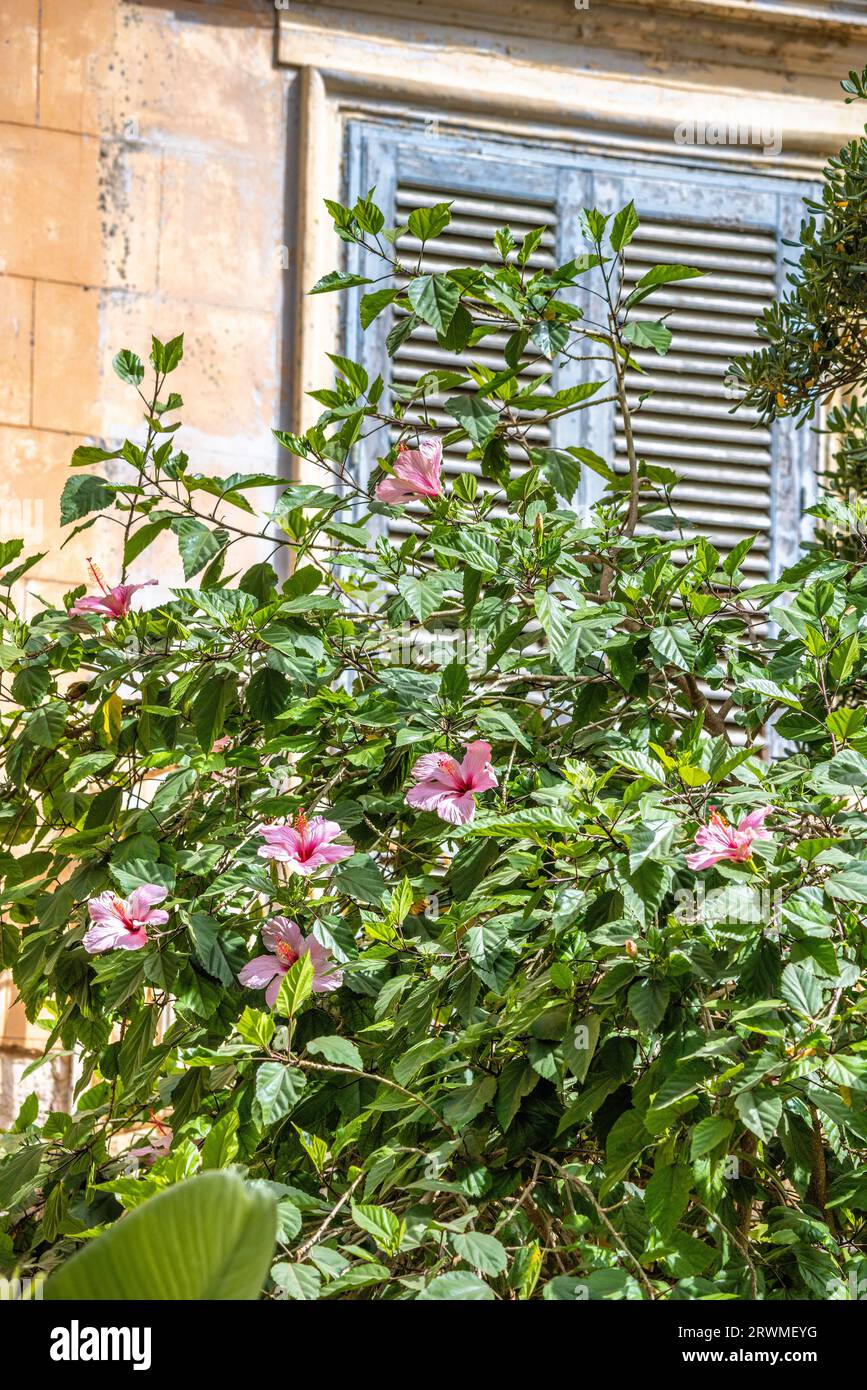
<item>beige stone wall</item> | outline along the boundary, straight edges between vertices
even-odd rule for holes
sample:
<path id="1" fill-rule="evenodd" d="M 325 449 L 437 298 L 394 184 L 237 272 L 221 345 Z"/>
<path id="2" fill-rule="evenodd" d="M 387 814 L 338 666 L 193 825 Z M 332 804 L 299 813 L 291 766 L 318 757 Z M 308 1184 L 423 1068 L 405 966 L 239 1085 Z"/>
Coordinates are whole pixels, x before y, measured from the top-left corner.
<path id="1" fill-rule="evenodd" d="M 50 551 L 29 587 L 55 597 L 58 588 L 82 578 L 85 555 L 98 550 L 107 574 L 117 563 L 105 528 L 96 528 L 60 553 L 57 502 L 72 450 L 83 438 L 116 441 L 139 426 L 138 398 L 111 371 L 111 357 L 123 345 L 146 355 L 151 331 L 162 338 L 186 331 L 186 356 L 175 380 L 187 403 L 181 444 L 204 470 L 274 464 L 270 427 L 280 419 L 284 278 L 277 247 L 285 241 L 286 145 L 289 78 L 274 65 L 274 7 L 268 4 L 128 3 L 123 0 L 0 0 L 0 481 L 0 530 L 15 534 L 23 523 L 29 543 Z"/>
<path id="2" fill-rule="evenodd" d="M 286 301 L 287 188 L 291 188 L 292 74 L 274 62 L 275 6 L 265 0 L 236 0 L 232 3 L 128 3 L 124 0 L 0 0 L 0 537 L 24 535 L 29 547 L 49 552 L 27 582 L 30 607 L 85 580 L 85 557 L 93 553 L 108 577 L 119 571 L 112 527 L 98 525 L 60 552 L 58 501 L 73 450 L 81 441 L 115 444 L 140 427 L 136 395 L 112 373 L 111 358 L 127 345 L 146 357 L 152 332 L 163 339 L 185 331 L 186 355 L 173 383 L 187 402 L 179 444 L 204 472 L 275 467 L 277 451 L 270 433 L 288 396 L 283 368 Z M 15 1102 L 34 1089 L 46 1106 L 67 1103 L 69 1059 L 57 1058 L 21 1081 L 44 1035 L 27 1024 L 9 981 L 0 980 L 0 1125 L 8 1121 Z M 173 541 L 159 556 L 141 561 L 165 583 L 180 577 Z"/>
<path id="3" fill-rule="evenodd" d="M 674 126 L 689 118 L 754 121 L 786 131 L 780 176 L 816 176 L 824 157 L 860 129 L 864 113 L 839 101 L 839 77 L 863 62 L 867 19 L 856 0 L 591 0 L 587 7 L 570 0 L 0 0 L 0 537 L 19 534 L 48 555 L 27 581 L 31 606 L 81 581 L 89 553 L 109 576 L 119 568 L 110 528 L 96 527 L 59 551 L 58 503 L 72 451 L 82 441 L 116 444 L 138 425 L 137 397 L 112 374 L 111 358 L 123 346 L 146 355 L 151 331 L 164 339 L 184 330 L 187 354 L 175 380 L 186 401 L 180 444 L 204 471 L 274 467 L 271 426 L 304 427 L 319 410 L 303 393 L 324 380 L 338 327 L 336 295 L 304 299 L 301 291 L 338 263 L 337 246 L 321 198 L 340 196 L 344 125 L 352 116 L 436 118 L 437 122 L 565 145 L 576 141 L 670 153 Z M 20 1084 L 41 1035 L 27 1025 L 8 985 L 0 980 L 0 1124 L 8 1117 L 11 1092 L 37 1089 L 44 1102 L 64 1103 L 69 1063 L 59 1058 Z M 173 541 L 133 578 L 157 573 L 164 585 L 179 577 Z"/>

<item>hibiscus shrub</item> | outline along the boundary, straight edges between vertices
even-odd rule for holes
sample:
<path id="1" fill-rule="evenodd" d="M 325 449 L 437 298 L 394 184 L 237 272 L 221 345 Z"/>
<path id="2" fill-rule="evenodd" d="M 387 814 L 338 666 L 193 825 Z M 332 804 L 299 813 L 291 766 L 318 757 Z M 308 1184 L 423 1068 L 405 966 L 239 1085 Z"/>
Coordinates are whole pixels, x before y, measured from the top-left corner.
<path id="1" fill-rule="evenodd" d="M 582 215 L 586 253 L 551 271 L 527 268 L 540 236 L 497 232 L 489 264 L 429 272 L 402 245 L 432 240 L 450 221 L 447 204 L 412 211 L 408 227 L 387 229 L 372 197 L 330 209 L 340 238 L 383 258 L 376 285 L 341 270 L 315 287 L 357 296 L 363 323 L 391 314 L 390 353 L 421 323 L 457 358 L 455 368 L 390 388 L 345 356 L 306 435 L 277 434 L 305 481 L 200 475 L 175 442 L 182 401 L 168 386 L 183 344 L 153 342 L 151 385 L 135 353 L 121 351 L 114 366 L 145 401 L 145 439 L 115 452 L 79 448 L 74 466 L 121 460 L 106 477 L 76 470 L 63 493 L 63 517 L 80 529 L 111 518 L 123 528 L 123 571 L 23 620 L 8 595 L 27 565 L 14 542 L 3 546 L 3 960 L 48 1048 L 77 1055 L 74 1112 L 41 1115 L 26 1100 L 0 1163 L 4 1266 L 23 1274 L 52 1269 L 126 1212 L 203 1169 L 228 1168 L 278 1201 L 279 1241 L 264 1291 L 268 1297 L 397 1299 L 846 1298 L 862 1276 L 867 1092 L 864 1017 L 867 743 L 865 716 L 867 569 L 831 536 L 774 583 L 750 584 L 742 573 L 749 540 L 727 553 L 677 526 L 675 476 L 636 454 L 625 375 L 635 346 L 666 352 L 672 335 L 652 307 L 661 289 L 698 271 L 666 264 L 623 287 L 636 210 Z M 580 413 L 615 398 L 630 461 L 623 474 L 583 445 L 538 447 L 535 424 Z M 148 546 L 174 534 L 189 586 L 133 597 L 129 573 L 148 581 Z M 602 476 L 605 493 L 589 512 L 573 508 L 583 468 Z M 380 467 L 366 480 L 353 467 L 360 438 L 375 432 Z M 563 389 L 549 383 L 556 362 L 584 358 L 586 381 Z M 236 567 L 236 546 L 253 535 L 265 558 Z M 473 361 L 493 338 L 504 345 L 499 371 Z M 447 486 L 442 459 L 468 465 Z M 269 516 L 253 501 L 277 488 Z"/>

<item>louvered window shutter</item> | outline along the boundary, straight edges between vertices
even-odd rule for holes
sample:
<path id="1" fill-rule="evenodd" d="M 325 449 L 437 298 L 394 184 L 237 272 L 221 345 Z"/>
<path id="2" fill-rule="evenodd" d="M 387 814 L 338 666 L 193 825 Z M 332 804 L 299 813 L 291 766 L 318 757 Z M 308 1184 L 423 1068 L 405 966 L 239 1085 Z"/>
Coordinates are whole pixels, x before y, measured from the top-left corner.
<path id="1" fill-rule="evenodd" d="M 743 569 L 756 582 L 774 575 L 798 553 L 801 506 L 810 500 L 816 465 L 816 437 L 783 424 L 768 430 L 743 409 L 734 414 L 725 372 L 732 357 L 758 343 L 754 324 L 764 305 L 785 288 L 786 240 L 796 240 L 804 197 L 816 188 L 767 175 L 698 169 L 517 146 L 356 122 L 349 128 L 349 200 L 373 187 L 390 223 L 404 223 L 412 207 L 451 200 L 452 224 L 426 251 L 423 270 L 493 258 L 492 235 L 499 226 L 511 224 L 516 236 L 544 224 L 548 229 L 533 264 L 561 263 L 583 248 L 577 222 L 581 207 L 595 206 L 612 213 L 632 198 L 643 222 L 626 256 L 630 283 L 657 263 L 686 263 L 707 272 L 702 278 L 665 286 L 635 311 L 638 318 L 665 317 L 675 339 L 666 357 L 638 348 L 634 355 L 644 372 L 629 372 L 627 383 L 638 455 L 680 475 L 674 494 L 673 535 L 707 535 L 723 555 L 748 534 L 760 535 Z M 389 363 L 384 340 L 396 318 L 385 313 L 365 336 L 357 330 L 357 298 L 347 321 L 347 350 L 398 384 L 414 381 L 422 371 L 455 367 L 455 358 L 440 349 L 432 329 L 417 327 Z M 587 444 L 621 472 L 627 468 L 623 431 L 613 406 L 600 406 L 533 432 L 538 446 Z M 359 471 L 364 477 L 393 440 L 385 430 L 369 435 L 359 451 Z M 484 365 L 500 366 L 502 339 L 494 336 L 473 348 L 468 356 Z M 572 384 L 580 367 L 561 363 L 554 371 L 554 387 Z M 479 469 L 465 460 L 467 446 L 449 450 L 449 467 Z M 583 501 L 591 502 L 603 484 L 589 473 L 583 482 Z M 372 276 L 382 274 L 377 262 L 361 257 L 351 267 Z M 421 248 L 401 238 L 401 259 L 410 263 Z M 431 413 L 439 424 L 449 421 L 434 398 Z M 413 523 L 392 523 L 396 540 Z M 543 372 L 542 365 L 526 369 L 529 376 Z"/>
<path id="2" fill-rule="evenodd" d="M 494 142 L 371 127 L 359 122 L 350 127 L 347 201 L 373 188 L 390 225 L 405 225 L 413 208 L 450 201 L 453 220 L 439 238 L 426 244 L 419 268 L 425 273 L 464 264 L 498 263 L 492 237 L 501 226 L 509 225 L 519 243 L 526 232 L 543 226 L 547 229 L 529 263 L 530 270 L 554 267 L 571 255 L 578 208 L 586 201 L 588 179 L 545 151 L 521 146 L 516 152 L 505 152 Z M 385 411 L 390 406 L 389 387 L 413 384 L 422 373 L 438 369 L 454 371 L 473 362 L 500 370 L 507 333 L 488 336 L 459 359 L 439 346 L 433 329 L 418 324 L 389 360 L 385 338 L 404 316 L 400 310 L 387 309 L 363 335 L 358 327 L 358 307 L 363 288 L 347 299 L 345 338 L 349 355 L 365 362 L 372 376 L 381 371 L 386 376 Z M 394 441 L 393 433 L 386 429 L 369 431 L 357 450 L 357 473 L 364 479 Z M 445 462 L 446 475 L 470 469 L 485 488 L 478 463 L 466 459 L 471 447 L 466 442 L 449 448 Z M 522 382 L 553 374 L 550 391 L 569 378 L 555 362 L 528 363 Z M 399 241 L 400 262 L 415 269 L 423 247 L 406 233 Z M 382 275 L 382 264 L 373 256 L 357 255 L 349 261 L 350 268 L 373 279 Z M 527 437 L 539 448 L 558 443 L 555 425 L 532 426 Z M 444 395 L 426 398 L 429 417 L 438 424 L 452 426 L 455 422 L 443 412 Z M 389 533 L 398 541 L 412 528 L 412 506 L 404 518 L 390 521 Z M 514 469 L 526 466 L 526 456 L 518 450 L 511 451 Z"/>
<path id="3" fill-rule="evenodd" d="M 636 348 L 634 358 L 643 371 L 627 373 L 627 389 L 637 454 L 651 464 L 670 469 L 680 478 L 673 492 L 673 516 L 656 512 L 656 522 L 687 539 L 705 534 L 723 555 L 749 535 L 759 536 L 742 566 L 747 579 L 758 583 L 778 574 L 798 554 L 801 510 L 812 497 L 817 459 L 816 436 L 784 422 L 770 429 L 759 424 L 754 413 L 742 408 L 733 413 L 737 390 L 726 374 L 731 358 L 759 345 L 755 324 L 765 305 L 784 290 L 789 250 L 784 243 L 797 238 L 803 198 L 815 188 L 765 176 L 634 165 L 629 171 L 614 160 L 605 171 L 595 172 L 593 194 L 602 211 L 615 211 L 632 197 L 642 222 L 626 256 L 630 287 L 655 264 L 681 263 L 703 270 L 704 276 L 662 287 L 633 311 L 634 319 L 663 319 L 674 336 L 669 352 L 661 357 L 651 349 Z M 590 424 L 593 446 L 620 472 L 627 472 L 626 444 L 619 413 L 612 407 Z"/>
<path id="4" fill-rule="evenodd" d="M 424 247 L 408 235 L 400 240 L 402 259 L 425 273 L 434 273 L 459 265 L 494 261 L 493 236 L 500 227 L 509 225 L 519 243 L 527 232 L 545 225 L 548 229 L 527 265 L 531 271 L 555 266 L 557 211 L 552 205 L 527 199 L 510 201 L 492 194 L 457 195 L 450 191 L 452 220 L 441 236 Z M 459 359 L 439 346 L 435 332 L 425 324 L 417 325 L 396 352 L 392 369 L 392 382 L 411 386 L 423 373 L 436 370 L 455 371 L 475 363 L 494 371 L 502 370 L 507 332 L 488 336 Z M 403 225 L 414 208 L 444 200 L 443 191 L 435 187 L 401 182 L 396 189 L 396 218 Z M 480 489 L 493 486 L 481 478 L 480 463 L 466 459 L 471 447 L 467 440 L 448 449 L 443 467 L 447 480 L 460 471 L 470 471 L 478 478 Z M 426 397 L 427 417 L 439 426 L 454 427 L 454 420 L 443 412 L 444 394 Z M 528 429 L 527 438 L 536 447 L 550 447 L 551 427 L 544 424 Z M 523 384 L 544 374 L 547 363 L 530 364 L 518 380 Z M 414 509 L 410 506 L 406 519 L 392 522 L 389 530 L 397 538 L 407 531 Z M 526 455 L 517 449 L 511 449 L 511 462 L 515 472 L 526 466 Z M 447 391 L 449 397 L 461 393 L 459 388 Z"/>
<path id="5" fill-rule="evenodd" d="M 731 415 L 733 396 L 726 383 L 727 367 L 733 356 L 747 350 L 755 340 L 755 320 L 776 291 L 777 237 L 771 232 L 735 233 L 708 223 L 684 226 L 660 221 L 643 223 L 630 249 L 627 274 L 630 287 L 653 265 L 676 258 L 706 272 L 706 277 L 664 287 L 636 311 L 636 319 L 664 316 L 675 338 L 670 353 L 660 358 L 651 350 L 636 350 L 634 357 L 646 374 L 627 373 L 627 389 L 637 453 L 651 464 L 667 467 L 679 475 L 674 511 L 686 539 L 705 533 L 723 554 L 751 533 L 760 536 L 744 563 L 745 574 L 760 581 L 769 578 L 773 455 L 770 429 L 756 425 L 755 413 L 741 410 Z M 615 469 L 628 472 L 624 432 L 618 419 L 615 437 Z"/>

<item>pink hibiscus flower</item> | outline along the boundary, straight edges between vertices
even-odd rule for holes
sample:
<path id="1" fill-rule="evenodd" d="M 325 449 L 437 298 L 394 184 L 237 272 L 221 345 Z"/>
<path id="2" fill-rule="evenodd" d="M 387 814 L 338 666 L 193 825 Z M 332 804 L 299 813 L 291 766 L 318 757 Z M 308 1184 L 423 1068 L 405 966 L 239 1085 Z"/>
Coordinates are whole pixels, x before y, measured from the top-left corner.
<path id="1" fill-rule="evenodd" d="M 413 450 L 401 444 L 393 468 L 393 474 L 384 479 L 376 488 L 375 493 L 378 500 L 394 505 L 405 503 L 417 497 L 436 497 L 444 494 L 441 474 L 442 458 L 442 443 L 437 437 L 421 439 L 418 448 Z"/>
<path id="2" fill-rule="evenodd" d="M 315 972 L 312 987 L 314 993 L 333 992 L 343 983 L 343 972 L 334 963 L 330 950 L 319 942 L 314 936 L 304 937 L 297 924 L 281 916 L 269 920 L 262 930 L 262 940 L 269 953 L 254 958 L 243 967 L 238 977 L 241 984 L 251 989 L 264 989 L 266 1002 L 270 1008 L 275 1004 L 282 978 L 301 956 L 309 955 Z"/>
<path id="3" fill-rule="evenodd" d="M 256 831 L 267 840 L 258 850 L 259 857 L 273 859 L 285 864 L 290 874 L 310 875 L 318 868 L 335 863 L 355 853 L 353 845 L 339 845 L 332 842 L 342 831 L 338 824 L 318 816 L 308 821 L 303 811 L 298 811 L 293 825 L 259 825 Z"/>
<path id="4" fill-rule="evenodd" d="M 773 808 L 764 807 L 744 815 L 736 827 L 730 825 L 719 811 L 712 807 L 708 825 L 699 827 L 694 840 L 699 850 L 686 856 L 686 863 L 692 870 L 704 870 L 723 860 L 743 862 L 751 858 L 753 841 L 771 839 L 770 832 L 764 828 L 764 820 Z"/>
<path id="5" fill-rule="evenodd" d="M 159 1159 L 169 1154 L 174 1133 L 170 1127 L 161 1123 L 151 1112 L 151 1118 L 155 1127 L 149 1143 L 129 1150 L 128 1157 L 137 1160 L 140 1166 L 150 1167 Z"/>
<path id="6" fill-rule="evenodd" d="M 168 912 L 155 907 L 167 896 L 167 888 L 152 884 L 143 884 L 125 900 L 109 890 L 88 901 L 87 905 L 92 925 L 83 938 L 83 946 L 91 955 L 116 948 L 128 950 L 140 949 L 147 944 L 147 926 L 162 925 L 168 921 Z"/>
<path id="7" fill-rule="evenodd" d="M 69 609 L 69 616 L 78 616 L 93 613 L 101 614 L 107 619 L 119 619 L 127 616 L 130 611 L 133 594 L 141 588 L 156 584 L 157 580 L 153 579 L 137 584 L 122 584 L 109 588 L 97 566 L 89 558 L 88 567 L 94 580 L 102 591 L 100 595 L 91 595 L 80 598 Z"/>
<path id="8" fill-rule="evenodd" d="M 433 811 L 443 820 L 458 824 L 470 821 L 475 813 L 475 794 L 496 787 L 499 782 L 490 764 L 491 746 L 486 741 L 478 740 L 466 745 L 466 755 L 461 763 L 443 753 L 426 754 L 417 760 L 410 773 L 417 783 L 406 795 L 406 803 L 418 809 Z"/>

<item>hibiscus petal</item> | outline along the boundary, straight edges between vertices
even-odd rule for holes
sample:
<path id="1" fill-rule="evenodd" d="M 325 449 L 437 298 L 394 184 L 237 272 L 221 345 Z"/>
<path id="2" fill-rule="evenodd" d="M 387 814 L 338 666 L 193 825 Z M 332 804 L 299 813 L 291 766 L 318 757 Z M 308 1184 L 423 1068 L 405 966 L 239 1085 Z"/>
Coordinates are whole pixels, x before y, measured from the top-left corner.
<path id="1" fill-rule="evenodd" d="M 100 596 L 85 596 L 75 601 L 69 611 L 69 615 L 96 613 L 106 616 L 114 616 L 114 611 L 107 599 Z"/>
<path id="2" fill-rule="evenodd" d="M 335 839 L 341 832 L 341 828 L 337 822 L 331 821 L 317 815 L 308 824 L 304 834 L 305 847 L 316 849 L 324 843 Z"/>
<path id="3" fill-rule="evenodd" d="M 465 785 L 476 791 L 488 790 L 498 785 L 498 781 L 490 765 L 491 745 L 483 740 L 476 740 L 468 745 L 461 769 Z"/>
<path id="4" fill-rule="evenodd" d="M 115 948 L 119 937 L 125 934 L 124 930 L 120 924 L 115 922 L 111 924 L 107 923 L 92 927 L 86 932 L 82 943 L 86 951 L 91 954 L 95 954 Z"/>
<path id="5" fill-rule="evenodd" d="M 312 993 L 332 992 L 340 988 L 343 984 L 344 972 L 338 968 L 328 966 L 326 970 L 315 975 L 312 985 Z"/>
<path id="6" fill-rule="evenodd" d="M 459 795 L 453 788 L 445 788 L 442 784 L 428 780 L 420 783 L 408 791 L 405 798 L 406 803 L 416 809 L 436 811 L 441 800 Z"/>
<path id="7" fill-rule="evenodd" d="M 282 858 L 287 857 L 297 857 L 301 849 L 301 837 L 291 826 L 281 825 L 259 825 L 256 833 L 263 835 L 267 844 L 259 849 L 259 854 L 264 857 Z"/>
<path id="8" fill-rule="evenodd" d="M 461 794 L 449 793 L 442 795 L 436 807 L 436 813 L 442 820 L 455 824 L 465 824 L 473 818 L 475 811 L 475 798 L 472 791 L 467 791 Z"/>
<path id="9" fill-rule="evenodd" d="M 276 976 L 280 976 L 285 972 L 280 963 L 274 955 L 261 955 L 249 961 L 241 970 L 238 977 L 240 983 L 246 987 L 254 989 L 266 988 Z"/>
<path id="10" fill-rule="evenodd" d="M 693 870 L 703 870 L 714 866 L 721 859 L 725 857 L 723 853 L 711 851 L 700 851 L 686 855 L 686 863 L 689 868 Z"/>
<path id="11" fill-rule="evenodd" d="M 412 766 L 410 775 L 415 782 L 435 781 L 445 788 L 456 790 L 461 787 L 460 770 L 456 761 L 442 751 L 422 755 Z"/>
<path id="12" fill-rule="evenodd" d="M 320 865 L 334 863 L 353 855 L 355 851 L 353 845 L 343 845 L 332 844 L 324 845 L 315 851 L 313 857 L 317 859 Z"/>
<path id="13" fill-rule="evenodd" d="M 304 938 L 297 924 L 283 916 L 278 916 L 269 920 L 263 928 L 261 933 L 263 942 L 269 950 L 275 951 L 278 942 L 282 942 L 289 946 L 296 954 L 301 954 L 304 946 Z"/>
<path id="14" fill-rule="evenodd" d="M 116 896 L 110 892 L 106 892 L 89 901 L 87 905 L 91 921 L 120 929 L 126 929 L 126 925 L 119 905 Z"/>
<path id="15" fill-rule="evenodd" d="M 287 971 L 281 969 L 267 988 L 265 992 L 265 1001 L 268 1006 L 272 1008 L 276 1003 L 280 988 L 282 977 Z"/>
<path id="16" fill-rule="evenodd" d="M 156 919 L 148 916 L 154 906 L 164 900 L 167 895 L 168 889 L 159 885 L 147 883 L 141 885 L 132 892 L 127 901 L 127 912 L 134 921 L 147 921 Z M 167 921 L 169 916 L 165 913 L 161 913 L 163 921 Z"/>
<path id="17" fill-rule="evenodd" d="M 147 943 L 147 934 L 143 927 L 140 931 L 124 933 L 117 938 L 116 945 L 118 948 L 126 950 L 135 950 L 143 948 Z"/>
<path id="18" fill-rule="evenodd" d="M 337 989 L 342 985 L 344 973 L 335 963 L 329 949 L 321 944 L 315 937 L 310 936 L 305 943 L 306 951 L 314 965 L 314 980 L 312 985 L 313 993 L 330 992 Z"/>
<path id="19" fill-rule="evenodd" d="M 414 492 L 397 478 L 389 476 L 380 482 L 374 492 L 377 499 L 389 505 L 401 505 L 405 502 L 412 500 Z"/>

